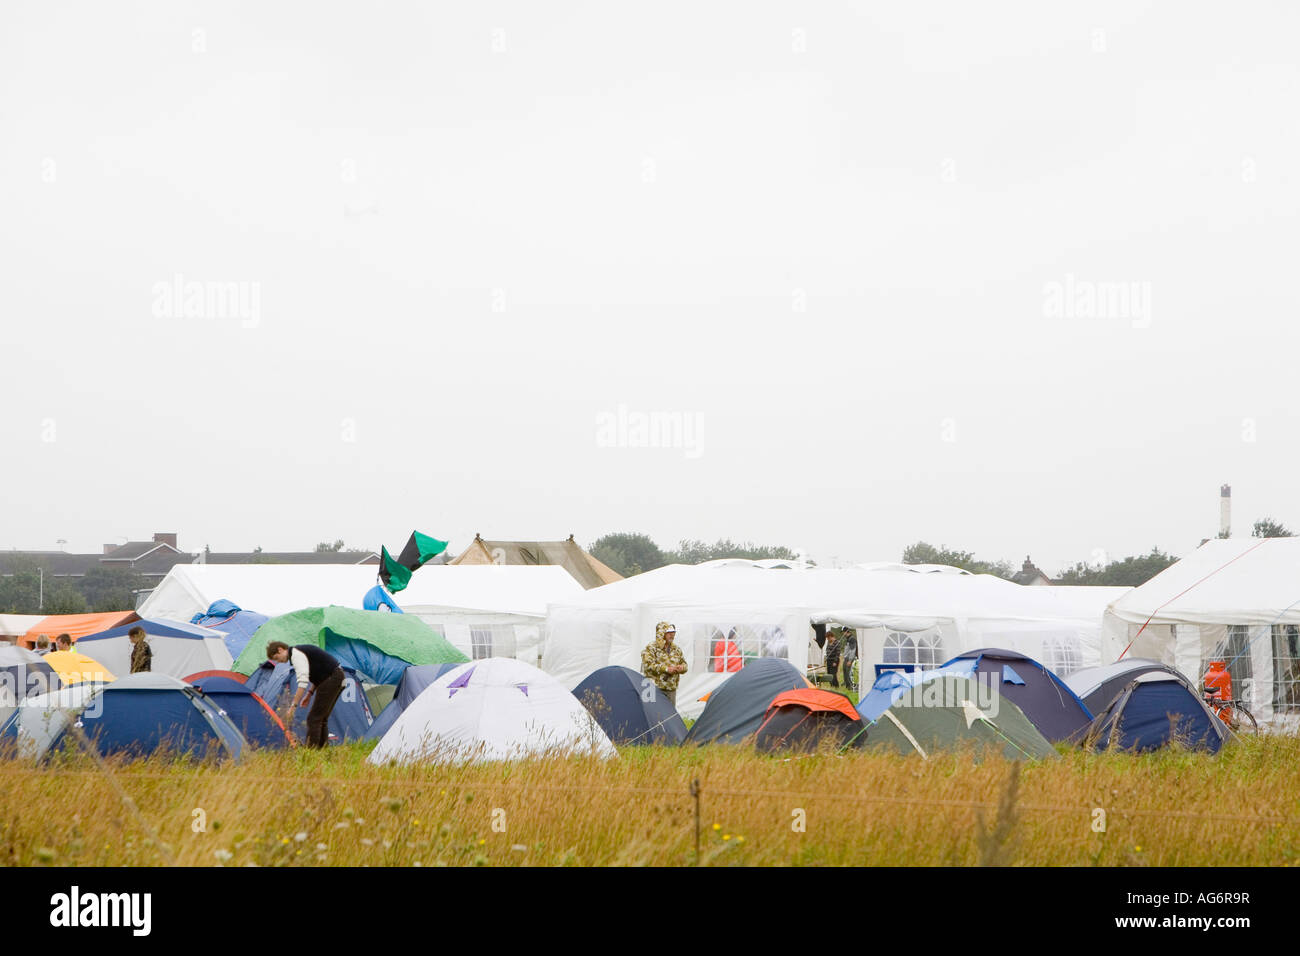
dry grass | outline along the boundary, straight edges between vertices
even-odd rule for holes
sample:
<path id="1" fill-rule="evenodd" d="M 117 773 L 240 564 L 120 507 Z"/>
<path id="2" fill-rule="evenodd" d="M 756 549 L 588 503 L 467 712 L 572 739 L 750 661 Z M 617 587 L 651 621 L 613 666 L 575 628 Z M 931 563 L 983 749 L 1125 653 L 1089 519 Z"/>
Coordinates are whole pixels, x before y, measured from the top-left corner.
<path id="1" fill-rule="evenodd" d="M 79 757 L 36 768 L 16 761 L 0 760 L 0 865 L 427 865 L 691 865 L 695 860 L 695 814 L 689 783 L 701 780 L 701 865 L 1005 864 L 1010 865 L 1274 865 L 1300 862 L 1300 739 L 1259 737 L 1228 748 L 1216 758 L 1177 750 L 1145 756 L 1065 752 L 1061 759 L 1017 766 L 997 757 L 976 761 L 970 752 L 924 760 L 879 754 L 819 755 L 787 760 L 760 757 L 747 748 L 625 748 L 619 761 L 556 759 L 452 769 L 373 767 L 364 762 L 370 746 L 345 746 L 325 752 L 253 753 L 237 765 L 171 763 L 156 759 L 111 765 L 112 783 L 97 766 Z M 1106 809 L 1104 833 L 1094 830 L 1094 808 Z"/>

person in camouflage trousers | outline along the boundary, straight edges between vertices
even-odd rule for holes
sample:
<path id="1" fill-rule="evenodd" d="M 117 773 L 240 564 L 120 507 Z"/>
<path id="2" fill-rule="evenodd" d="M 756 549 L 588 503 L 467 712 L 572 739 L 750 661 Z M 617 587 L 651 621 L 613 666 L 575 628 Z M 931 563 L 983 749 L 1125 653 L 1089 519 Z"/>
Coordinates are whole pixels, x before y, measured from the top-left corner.
<path id="1" fill-rule="evenodd" d="M 688 670 L 681 650 L 674 642 L 676 630 L 673 624 L 661 621 L 656 627 L 656 636 L 654 641 L 642 650 L 642 673 L 653 681 L 658 689 L 665 695 L 671 705 L 675 707 L 675 695 L 681 675 Z"/>

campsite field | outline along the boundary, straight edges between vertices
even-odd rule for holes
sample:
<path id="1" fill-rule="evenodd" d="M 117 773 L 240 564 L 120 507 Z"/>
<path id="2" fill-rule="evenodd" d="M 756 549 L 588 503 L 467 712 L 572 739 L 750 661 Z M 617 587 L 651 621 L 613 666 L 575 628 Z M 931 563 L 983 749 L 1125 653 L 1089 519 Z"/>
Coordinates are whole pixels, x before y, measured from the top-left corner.
<path id="1" fill-rule="evenodd" d="M 697 856 L 692 779 L 700 780 L 700 865 L 1215 865 L 1282 865 L 1300 863 L 1300 738 L 1262 737 L 1228 747 L 1217 757 L 1178 751 L 1142 756 L 1064 752 L 1062 758 L 1018 767 L 998 757 L 976 762 L 968 752 L 921 759 L 872 754 L 771 759 L 742 748 L 623 749 L 619 761 L 552 760 L 452 769 L 373 767 L 365 763 L 368 744 L 324 752 L 255 752 L 238 765 L 190 765 L 148 760 L 100 767 L 78 756 L 39 769 L 11 760 L 0 761 L 0 865 L 387 865 L 694 865 Z"/>

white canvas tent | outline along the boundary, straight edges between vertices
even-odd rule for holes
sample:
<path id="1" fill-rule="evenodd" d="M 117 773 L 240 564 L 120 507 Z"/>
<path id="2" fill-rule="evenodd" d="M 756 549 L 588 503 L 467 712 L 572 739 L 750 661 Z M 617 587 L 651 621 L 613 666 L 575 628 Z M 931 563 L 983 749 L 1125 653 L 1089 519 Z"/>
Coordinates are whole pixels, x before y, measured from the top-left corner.
<path id="1" fill-rule="evenodd" d="M 393 596 L 404 612 L 418 616 L 470 657 L 514 657 L 535 664 L 539 659 L 542 621 L 549 603 L 567 601 L 586 592 L 564 569 L 556 566 L 427 565 L 414 573 L 407 588 Z M 331 605 L 361 607 L 364 595 L 377 583 L 374 566 L 257 564 L 253 565 L 175 565 L 138 609 L 139 616 L 188 622 L 218 599 L 229 599 L 241 608 L 272 616 L 304 608 Z"/>
<path id="2" fill-rule="evenodd" d="M 848 569 L 804 569 L 761 566 L 754 562 L 725 561 L 692 566 L 672 565 L 591 591 L 568 603 L 550 606 L 542 668 L 572 688 L 594 670 L 612 664 L 641 669 L 641 650 L 652 640 L 658 620 L 673 622 L 688 668 L 676 693 L 678 711 L 693 717 L 704 708 L 699 699 L 727 677 L 720 651 L 730 641 L 744 658 L 782 657 L 804 672 L 818 656 L 810 640 L 812 618 L 832 612 L 860 616 L 866 630 L 860 632 L 863 669 L 886 660 L 885 643 L 925 633 L 927 649 L 942 661 L 961 651 L 988 644 L 1007 646 L 1006 636 L 1019 627 L 1024 648 L 1033 643 L 1033 657 L 1042 659 L 1044 641 L 1055 641 L 1059 658 L 1081 666 L 1100 663 L 1100 618 L 1107 603 L 1119 595 L 1117 589 L 1023 587 L 998 578 L 943 569 L 886 564 Z"/>
<path id="3" fill-rule="evenodd" d="M 998 583 L 977 587 L 950 580 L 903 587 L 889 598 L 902 603 L 864 608 L 838 609 L 813 615 L 814 622 L 851 626 L 857 629 L 861 666 L 913 664 L 936 666 L 961 653 L 978 648 L 995 647 L 1015 651 L 1038 661 L 1061 677 L 1102 663 L 1101 624 L 1106 607 L 1132 589 L 1125 587 L 1024 587 L 993 578 Z"/>
<path id="4" fill-rule="evenodd" d="M 367 758 L 371 764 L 424 762 L 456 764 L 518 759 L 545 754 L 590 755 L 605 758 L 617 757 L 616 749 L 583 705 L 558 680 L 519 660 L 494 658 L 463 664 L 439 678 L 410 703 Z"/>
<path id="5" fill-rule="evenodd" d="M 1105 615 L 1103 626 L 1104 652 L 1108 661 L 1121 656 L 1151 658 L 1173 666 L 1198 687 L 1212 660 L 1226 660 L 1235 692 L 1259 720 L 1279 724 L 1300 723 L 1300 538 L 1247 539 L 1212 539 L 1174 565 L 1113 603 Z"/>

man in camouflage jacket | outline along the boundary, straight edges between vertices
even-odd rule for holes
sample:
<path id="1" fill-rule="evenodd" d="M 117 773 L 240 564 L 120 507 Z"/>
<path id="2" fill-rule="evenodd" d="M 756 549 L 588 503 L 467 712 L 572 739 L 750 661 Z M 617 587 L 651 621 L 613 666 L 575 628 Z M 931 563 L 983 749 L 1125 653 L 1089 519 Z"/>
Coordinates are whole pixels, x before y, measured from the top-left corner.
<path id="1" fill-rule="evenodd" d="M 642 650 L 642 673 L 653 681 L 657 687 L 666 697 L 671 705 L 675 706 L 675 695 L 681 675 L 688 670 L 681 649 L 673 643 L 676 631 L 674 624 L 661 621 L 656 627 L 656 639 Z"/>

